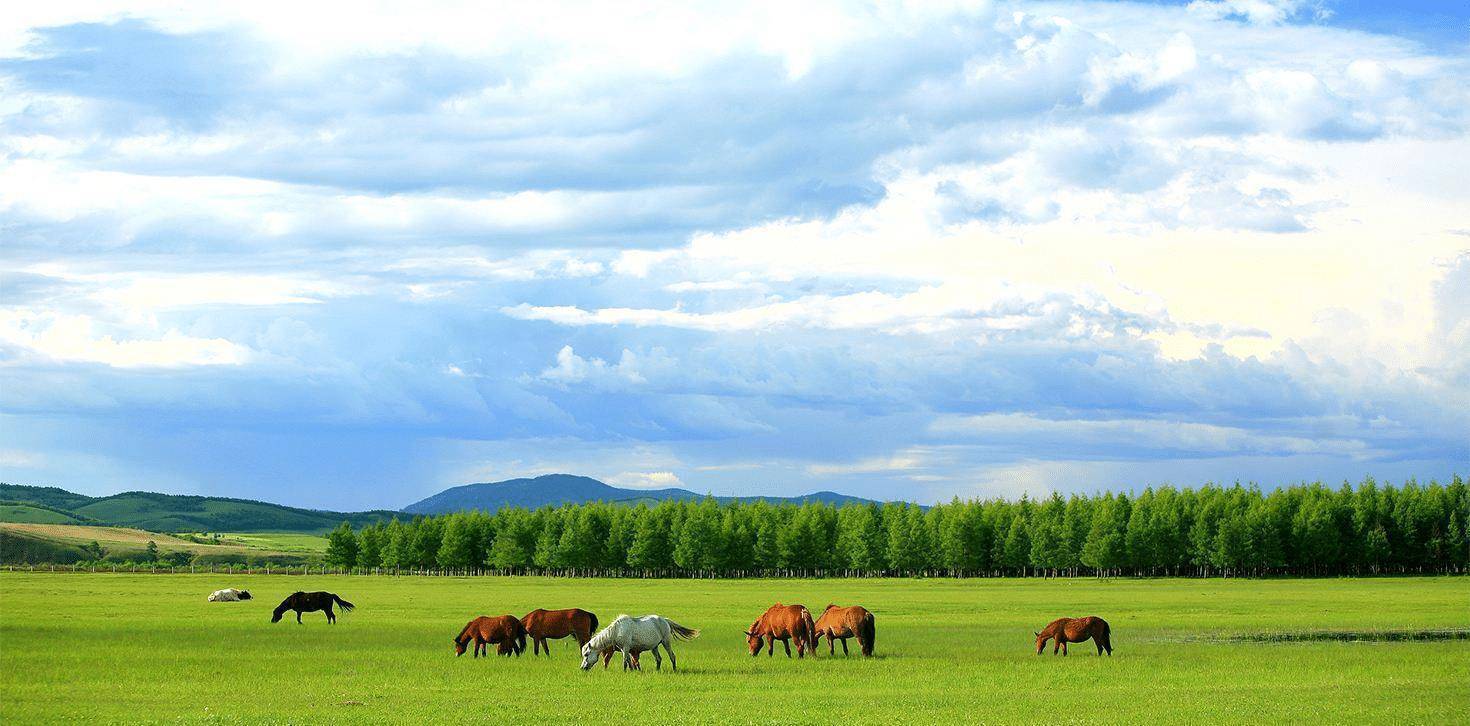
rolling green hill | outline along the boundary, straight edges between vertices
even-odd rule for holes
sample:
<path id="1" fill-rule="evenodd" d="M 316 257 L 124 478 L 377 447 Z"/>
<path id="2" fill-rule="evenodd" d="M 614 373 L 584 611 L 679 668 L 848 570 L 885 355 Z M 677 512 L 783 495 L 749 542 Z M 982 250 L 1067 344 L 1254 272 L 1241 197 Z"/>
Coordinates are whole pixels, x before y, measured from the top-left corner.
<path id="1" fill-rule="evenodd" d="M 243 499 L 159 494 L 146 492 L 126 492 L 105 497 L 90 497 L 55 488 L 0 484 L 0 501 L 11 503 L 13 507 L 0 508 L 0 521 L 59 523 L 93 523 L 135 528 L 159 532 L 210 532 L 225 531 L 322 533 L 346 520 L 357 526 L 388 520 L 401 513 L 382 510 L 348 513 L 303 509 Z M 37 519 L 45 516 L 66 517 L 71 519 Z"/>
<path id="2" fill-rule="evenodd" d="M 71 513 L 43 505 L 33 503 L 15 502 L 0 502 L 0 521 L 9 522 L 47 524 L 83 524 L 85 521 Z"/>

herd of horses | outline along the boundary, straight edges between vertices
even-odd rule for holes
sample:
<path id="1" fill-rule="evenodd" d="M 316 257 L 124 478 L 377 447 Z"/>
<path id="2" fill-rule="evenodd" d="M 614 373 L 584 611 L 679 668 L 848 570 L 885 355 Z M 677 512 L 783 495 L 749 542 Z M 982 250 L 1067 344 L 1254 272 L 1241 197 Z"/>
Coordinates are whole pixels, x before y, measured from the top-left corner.
<path id="1" fill-rule="evenodd" d="M 580 608 L 554 610 L 536 609 L 519 618 L 512 615 L 482 616 L 470 620 L 453 640 L 456 656 L 461 656 L 473 644 L 473 658 L 489 654 L 489 645 L 496 645 L 497 656 L 520 656 L 530 638 L 534 655 L 550 654 L 549 641 L 573 636 L 581 650 L 581 670 L 591 669 L 600 658 L 606 670 L 614 654 L 622 653 L 624 670 L 640 670 L 640 654 L 651 651 L 659 671 L 666 654 L 674 671 L 678 668 L 671 642 L 696 638 L 701 632 L 655 614 L 636 617 L 620 615 L 600 631 L 596 614 Z M 855 637 L 863 656 L 873 656 L 876 631 L 874 614 L 864 607 L 829 604 L 815 620 L 805 605 L 777 603 L 763 612 L 745 632 L 750 655 L 773 655 L 776 641 L 780 641 L 789 659 L 793 640 L 800 659 L 809 652 L 815 655 L 822 636 L 828 639 L 829 655 L 835 655 L 836 642 L 840 641 L 845 655 L 849 655 L 848 640 Z M 1036 634 L 1036 655 L 1042 654 L 1048 641 L 1054 641 L 1052 652 L 1067 655 L 1067 644 L 1094 641 L 1099 656 L 1112 654 L 1109 624 L 1100 617 L 1057 618 Z M 299 624 L 303 612 L 324 611 L 329 623 L 335 623 L 334 604 L 344 611 L 354 610 L 354 605 L 331 592 L 296 592 L 286 597 L 274 610 L 271 623 L 279 622 L 287 611 L 294 611 Z M 220 590 L 209 599 L 219 601 Z"/>

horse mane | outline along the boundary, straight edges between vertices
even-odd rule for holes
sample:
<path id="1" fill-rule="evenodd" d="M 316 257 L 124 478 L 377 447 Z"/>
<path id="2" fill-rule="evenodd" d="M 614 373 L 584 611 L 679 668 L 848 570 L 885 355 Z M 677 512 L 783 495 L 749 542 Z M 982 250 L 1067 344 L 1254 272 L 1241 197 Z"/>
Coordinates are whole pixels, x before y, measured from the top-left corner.
<path id="1" fill-rule="evenodd" d="M 466 643 L 469 639 L 469 634 L 475 623 L 478 618 L 476 618 L 467 623 L 458 636 L 453 640 L 457 645 Z"/>

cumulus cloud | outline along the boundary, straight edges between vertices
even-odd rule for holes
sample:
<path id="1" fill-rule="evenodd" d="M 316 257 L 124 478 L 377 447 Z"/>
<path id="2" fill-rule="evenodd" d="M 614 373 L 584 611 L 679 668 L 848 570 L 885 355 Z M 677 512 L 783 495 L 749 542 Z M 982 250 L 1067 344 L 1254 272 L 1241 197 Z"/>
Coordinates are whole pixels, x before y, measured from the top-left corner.
<path id="1" fill-rule="evenodd" d="M 0 344 L 0 403 L 34 456 L 23 473 L 64 483 L 98 477 L 185 492 L 210 486 L 319 506 L 398 506 L 442 485 L 567 469 L 635 486 L 679 485 L 722 493 L 788 493 L 792 481 L 887 498 L 1054 491 L 1205 477 L 1442 476 L 1465 461 L 1470 389 L 1464 221 L 1470 97 L 1464 44 L 1437 44 L 1293 0 L 1201 0 L 1180 4 L 1092 3 L 660 8 L 420 7 L 409 13 L 297 8 L 284 24 L 277 8 L 25 6 L 0 33 Z M 68 447 L 79 437 L 98 443 L 87 459 Z"/>

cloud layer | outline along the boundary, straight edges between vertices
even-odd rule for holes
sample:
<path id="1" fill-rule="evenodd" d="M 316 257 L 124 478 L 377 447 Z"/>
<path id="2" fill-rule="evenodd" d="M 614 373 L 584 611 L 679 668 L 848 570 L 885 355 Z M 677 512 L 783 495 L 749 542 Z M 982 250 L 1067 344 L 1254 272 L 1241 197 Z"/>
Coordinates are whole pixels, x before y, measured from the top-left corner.
<path id="1" fill-rule="evenodd" d="M 138 487 L 252 496 L 323 507 L 398 506 L 450 484 L 564 469 L 641 487 L 681 484 L 718 493 L 787 493 L 821 488 L 913 500 L 1214 480 L 1445 477 L 1470 463 L 1470 224 L 1466 218 L 1470 61 L 1464 40 L 1404 31 L 1402 16 L 1339 16 L 1330 4 L 1228 1 L 1145 5 L 1092 3 L 720 8 L 427 10 L 302 11 L 283 24 L 276 9 L 27 9 L 0 39 L 0 415 L 7 437 L 0 478 L 101 492 Z"/>

